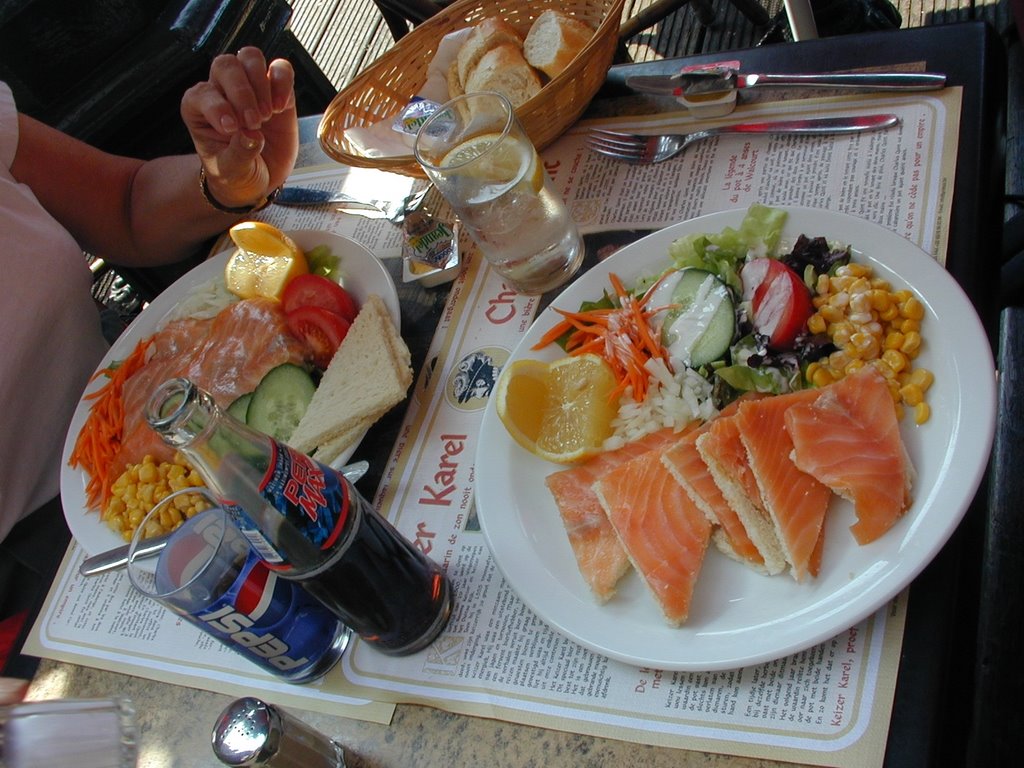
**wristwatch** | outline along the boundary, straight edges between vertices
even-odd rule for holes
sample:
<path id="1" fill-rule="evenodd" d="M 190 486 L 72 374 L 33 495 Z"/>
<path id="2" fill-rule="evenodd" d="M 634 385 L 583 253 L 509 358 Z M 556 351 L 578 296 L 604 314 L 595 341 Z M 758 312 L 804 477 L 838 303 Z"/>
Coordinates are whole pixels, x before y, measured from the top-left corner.
<path id="1" fill-rule="evenodd" d="M 226 206 L 217 201 L 210 191 L 206 174 L 205 167 L 201 165 L 199 173 L 199 182 L 202 195 L 205 201 L 213 208 L 224 213 L 239 215 L 240 214 L 247 214 L 259 211 L 270 205 L 281 191 L 281 187 L 278 187 L 273 190 L 262 200 L 251 206 L 231 207 Z"/>

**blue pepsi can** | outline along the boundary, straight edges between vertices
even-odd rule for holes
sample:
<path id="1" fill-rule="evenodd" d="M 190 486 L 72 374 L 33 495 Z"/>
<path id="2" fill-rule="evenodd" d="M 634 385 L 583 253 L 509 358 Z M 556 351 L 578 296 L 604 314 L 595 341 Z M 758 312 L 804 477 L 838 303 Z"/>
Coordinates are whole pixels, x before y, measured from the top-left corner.
<path id="1" fill-rule="evenodd" d="M 297 582 L 282 578 L 268 568 L 222 509 L 216 506 L 189 519 L 174 532 L 156 562 L 133 558 L 135 538 L 129 552 L 129 575 L 134 586 L 273 675 L 293 683 L 305 683 L 322 677 L 340 659 L 350 640 L 351 630 Z"/>

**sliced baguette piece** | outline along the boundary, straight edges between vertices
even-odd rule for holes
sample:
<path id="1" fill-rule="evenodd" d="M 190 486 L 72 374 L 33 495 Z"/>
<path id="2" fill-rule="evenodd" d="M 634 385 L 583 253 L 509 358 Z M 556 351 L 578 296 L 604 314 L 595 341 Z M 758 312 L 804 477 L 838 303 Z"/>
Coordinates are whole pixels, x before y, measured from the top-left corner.
<path id="1" fill-rule="evenodd" d="M 394 324 L 382 299 L 376 295 L 369 295 L 339 349 L 326 370 L 306 412 L 288 442 L 291 446 L 306 454 L 367 422 L 371 423 L 404 399 L 412 378 L 409 351 Z"/>
<path id="2" fill-rule="evenodd" d="M 507 97 L 514 107 L 519 107 L 539 92 L 542 87 L 540 76 L 527 62 L 518 48 L 510 44 L 503 44 L 486 52 L 480 59 L 463 84 L 466 93 L 485 91 L 495 91 Z"/>
<path id="3" fill-rule="evenodd" d="M 449 99 L 453 99 L 463 94 L 464 92 L 461 79 L 458 73 L 457 61 L 452 61 L 447 71 L 446 76 L 447 87 Z"/>
<path id="4" fill-rule="evenodd" d="M 472 29 L 456 55 L 456 64 L 459 81 L 464 88 L 472 71 L 483 56 L 489 51 L 503 44 L 510 44 L 521 52 L 523 45 L 523 37 L 512 25 L 500 18 L 485 18 Z"/>
<path id="5" fill-rule="evenodd" d="M 593 37 L 595 30 L 580 20 L 555 10 L 546 10 L 538 16 L 531 27 L 524 42 L 524 55 L 528 62 L 550 78 L 554 78 L 564 70 Z"/>

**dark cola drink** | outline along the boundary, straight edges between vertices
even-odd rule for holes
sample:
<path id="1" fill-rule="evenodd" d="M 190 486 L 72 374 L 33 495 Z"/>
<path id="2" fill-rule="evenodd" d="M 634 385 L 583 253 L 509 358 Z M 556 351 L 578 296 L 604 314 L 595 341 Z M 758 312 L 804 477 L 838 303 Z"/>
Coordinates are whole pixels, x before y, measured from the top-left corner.
<path id="1" fill-rule="evenodd" d="M 156 390 L 147 407 L 147 420 L 166 442 L 182 451 L 203 477 L 215 497 L 270 569 L 288 579 L 298 581 L 364 640 L 386 654 L 411 654 L 427 646 L 443 631 L 451 614 L 453 594 L 449 578 L 440 566 L 417 549 L 372 508 L 340 473 L 245 425 L 220 410 L 209 395 L 184 378 L 167 381 Z"/>
<path id="2" fill-rule="evenodd" d="M 437 563 L 424 556 L 353 490 L 347 534 L 350 538 L 321 569 L 300 578 L 307 591 L 316 596 L 362 637 L 384 652 L 398 655 L 415 652 L 429 644 L 446 625 L 451 609 L 451 595 L 449 581 Z"/>

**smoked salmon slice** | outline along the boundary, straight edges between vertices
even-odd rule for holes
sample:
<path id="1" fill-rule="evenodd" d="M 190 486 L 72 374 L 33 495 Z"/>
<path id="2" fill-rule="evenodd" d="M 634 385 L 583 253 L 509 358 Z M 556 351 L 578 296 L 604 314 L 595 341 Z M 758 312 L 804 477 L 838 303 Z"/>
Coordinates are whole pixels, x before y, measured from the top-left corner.
<path id="1" fill-rule="evenodd" d="M 595 484 L 595 491 L 630 560 L 654 595 L 669 623 L 676 626 L 687 620 L 694 590 L 711 534 L 711 523 L 661 461 L 660 451 L 650 451 L 610 471 Z"/>
<path id="2" fill-rule="evenodd" d="M 769 514 L 793 577 L 798 581 L 818 573 L 825 515 L 832 496 L 831 489 L 797 467 L 792 458 L 794 444 L 785 428 L 785 415 L 791 407 L 816 400 L 820 393 L 815 390 L 803 390 L 791 393 L 742 403 L 735 418 L 738 431 L 748 456 L 749 466 L 757 483 L 764 508 Z"/>
<path id="3" fill-rule="evenodd" d="M 614 595 L 618 582 L 630 569 L 629 560 L 596 495 L 593 485 L 611 470 L 649 451 L 660 451 L 680 438 L 685 433 L 665 428 L 615 450 L 599 454 L 581 464 L 549 475 L 545 482 L 555 501 L 581 574 L 599 602 L 605 602 Z"/>
<path id="4" fill-rule="evenodd" d="M 732 558 L 764 570 L 765 563 L 764 558 L 749 536 L 744 525 L 723 494 L 699 452 L 696 445 L 697 439 L 708 430 L 713 422 L 708 422 L 691 431 L 662 454 L 662 461 L 698 507 L 713 525 L 712 539 L 720 551 Z M 737 411 L 739 403 L 735 401 L 721 411 L 720 418 L 729 418 Z"/>
<path id="5" fill-rule="evenodd" d="M 696 438 L 695 445 L 711 477 L 735 518 L 740 522 L 748 537 L 761 555 L 766 570 L 771 576 L 780 573 L 786 568 L 786 561 L 769 515 L 761 498 L 761 493 L 749 463 L 747 452 L 740 437 L 736 414 L 732 416 L 722 416 L 710 422 L 705 432 Z"/>
<path id="6" fill-rule="evenodd" d="M 175 453 L 144 420 L 144 408 L 153 391 L 167 379 L 183 375 L 209 393 L 220 407 L 226 408 L 240 395 L 253 391 L 266 372 L 283 363 L 303 363 L 306 348 L 288 331 L 281 303 L 270 299 L 255 298 L 232 303 L 213 318 L 204 319 L 188 318 L 172 321 L 152 337 L 152 355 L 145 365 L 126 381 L 123 394 L 125 419 L 121 448 L 115 460 L 113 476 L 117 477 L 127 463 L 138 463 L 148 454 L 159 460 L 171 461 Z"/>
<path id="7" fill-rule="evenodd" d="M 910 505 L 914 471 L 901 437 L 893 399 L 885 378 L 874 367 L 866 366 L 860 370 L 823 389 L 814 401 L 796 405 L 785 414 L 785 425 L 793 443 L 795 465 L 813 476 L 853 504 L 858 521 L 850 529 L 861 545 L 872 542 L 892 527 Z"/>

